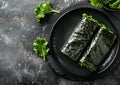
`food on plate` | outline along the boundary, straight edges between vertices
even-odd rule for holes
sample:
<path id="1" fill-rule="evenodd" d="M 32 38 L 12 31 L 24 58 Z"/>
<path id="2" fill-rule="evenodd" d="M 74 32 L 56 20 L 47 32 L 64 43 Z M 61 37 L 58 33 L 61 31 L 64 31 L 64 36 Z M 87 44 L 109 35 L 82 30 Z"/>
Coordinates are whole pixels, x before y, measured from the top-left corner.
<path id="1" fill-rule="evenodd" d="M 109 52 L 116 38 L 116 35 L 110 32 L 106 29 L 100 28 L 100 29 L 97 33 L 92 40 L 90 45 L 89 45 L 87 49 L 84 53 L 82 57 L 79 61 L 81 61 L 78 63 L 82 66 L 84 66 L 88 68 L 92 71 L 97 69 L 97 67 L 103 59 Z"/>
<path id="2" fill-rule="evenodd" d="M 79 55 L 80 57 L 86 47 L 87 43 L 89 43 L 90 38 L 91 39 L 98 27 L 97 23 L 96 23 L 92 21 L 87 21 L 89 20 L 85 17 L 82 18 L 82 19 L 77 25 L 69 38 L 61 49 L 62 53 L 70 57 L 71 59 L 76 61 L 79 57 Z"/>
<path id="3" fill-rule="evenodd" d="M 103 24 L 99 22 L 91 16 L 90 16 L 85 13 L 84 12 L 83 17 L 80 23 L 81 24 L 78 24 L 73 32 L 70 36 L 68 40 L 65 43 L 61 49 L 61 52 L 72 59 L 73 60 L 77 62 L 80 66 L 88 68 L 90 71 L 94 71 L 96 70 L 98 66 L 107 55 L 110 51 L 117 37 L 118 36 Z"/>

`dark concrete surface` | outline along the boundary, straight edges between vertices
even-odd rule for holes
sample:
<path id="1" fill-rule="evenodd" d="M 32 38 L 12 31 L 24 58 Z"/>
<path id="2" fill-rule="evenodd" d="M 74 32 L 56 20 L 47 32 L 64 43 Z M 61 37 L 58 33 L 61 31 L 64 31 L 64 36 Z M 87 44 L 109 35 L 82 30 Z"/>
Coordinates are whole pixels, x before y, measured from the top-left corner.
<path id="1" fill-rule="evenodd" d="M 107 76 L 103 78 L 98 79 L 93 81 L 87 81 L 83 82 L 77 81 L 72 81 L 66 80 L 55 75 L 52 71 L 47 63 L 48 62 L 43 62 L 43 60 L 35 55 L 34 51 L 33 50 L 33 43 L 34 39 L 39 36 L 44 37 L 49 37 L 49 32 L 47 33 L 44 32 L 45 28 L 45 26 L 48 24 L 43 25 L 36 23 L 35 18 L 33 11 L 37 3 L 41 2 L 45 2 L 45 0 L 0 0 L 0 85 L 120 85 L 120 65 L 118 65 L 116 69 L 112 73 Z M 67 7 L 80 1 L 82 0 L 50 0 L 53 5 L 54 8 L 58 10 L 61 10 Z M 106 12 L 111 16 L 110 18 L 115 24 L 117 29 L 120 29 L 120 12 Z"/>

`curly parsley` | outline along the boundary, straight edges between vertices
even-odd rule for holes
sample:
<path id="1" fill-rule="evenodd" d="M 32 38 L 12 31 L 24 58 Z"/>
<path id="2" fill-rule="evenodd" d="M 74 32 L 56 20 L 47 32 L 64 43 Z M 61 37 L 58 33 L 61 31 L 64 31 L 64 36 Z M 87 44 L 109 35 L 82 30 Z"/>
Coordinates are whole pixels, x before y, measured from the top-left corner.
<path id="1" fill-rule="evenodd" d="M 50 3 L 48 0 L 47 2 L 43 3 L 41 3 L 37 4 L 36 8 L 34 9 L 34 13 L 36 16 L 36 22 L 40 22 L 41 19 L 45 17 L 45 15 L 50 13 L 53 12 L 59 13 L 60 12 L 51 8 Z"/>
<path id="2" fill-rule="evenodd" d="M 47 48 L 48 41 L 44 38 L 42 38 L 38 37 L 35 41 L 34 39 L 33 47 L 34 45 L 34 50 L 37 56 L 42 57 L 44 60 L 45 62 L 46 58 L 45 56 L 48 54 L 49 51 L 49 48 Z"/>

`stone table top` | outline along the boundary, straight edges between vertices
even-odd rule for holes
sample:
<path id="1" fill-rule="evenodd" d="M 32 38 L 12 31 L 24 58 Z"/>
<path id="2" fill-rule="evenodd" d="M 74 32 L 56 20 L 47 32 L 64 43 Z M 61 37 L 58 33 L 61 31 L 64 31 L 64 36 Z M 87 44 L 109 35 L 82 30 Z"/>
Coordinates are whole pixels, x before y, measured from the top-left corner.
<path id="1" fill-rule="evenodd" d="M 45 2 L 45 0 L 0 0 L 0 85 L 120 85 L 120 65 L 118 65 L 116 69 L 112 73 L 107 76 L 103 78 L 92 81 L 83 81 L 85 82 L 77 81 L 71 81 L 67 80 L 55 75 L 50 68 L 49 65 L 40 58 L 36 56 L 33 50 L 33 41 L 39 36 L 44 37 L 48 37 L 49 33 L 45 33 L 44 31 L 47 24 L 42 25 L 36 22 L 34 14 L 34 9 L 37 3 Z M 50 0 L 50 1 L 55 9 L 60 10 L 62 10 L 67 7 L 73 4 L 77 3 L 82 0 Z M 105 12 L 110 16 L 109 18 L 116 23 L 116 28 L 120 29 L 120 12 Z"/>

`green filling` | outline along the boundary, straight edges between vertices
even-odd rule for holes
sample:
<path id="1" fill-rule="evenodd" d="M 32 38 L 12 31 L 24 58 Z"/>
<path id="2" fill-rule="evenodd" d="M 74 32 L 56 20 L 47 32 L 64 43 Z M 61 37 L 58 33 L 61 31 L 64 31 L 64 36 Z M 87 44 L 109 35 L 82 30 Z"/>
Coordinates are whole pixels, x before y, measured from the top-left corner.
<path id="1" fill-rule="evenodd" d="M 90 66 L 90 62 L 88 65 L 87 62 L 78 62 L 78 63 L 81 67 L 85 67 L 91 71 L 93 72 L 96 71 L 95 67 L 91 64 Z"/>
<path id="2" fill-rule="evenodd" d="M 111 33 L 114 33 L 110 30 L 103 24 L 94 19 L 91 15 L 88 15 L 85 13 L 84 12 L 82 16 L 87 18 L 89 20 L 87 21 L 92 21 L 98 24 L 98 26 L 102 28 L 102 29 L 106 29 L 107 30 Z"/>

